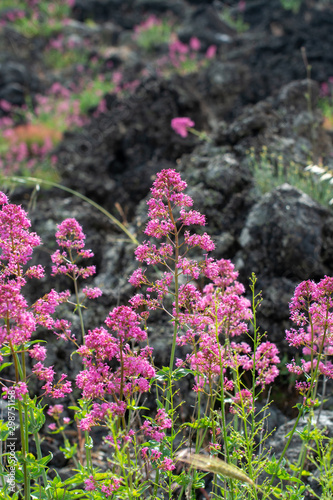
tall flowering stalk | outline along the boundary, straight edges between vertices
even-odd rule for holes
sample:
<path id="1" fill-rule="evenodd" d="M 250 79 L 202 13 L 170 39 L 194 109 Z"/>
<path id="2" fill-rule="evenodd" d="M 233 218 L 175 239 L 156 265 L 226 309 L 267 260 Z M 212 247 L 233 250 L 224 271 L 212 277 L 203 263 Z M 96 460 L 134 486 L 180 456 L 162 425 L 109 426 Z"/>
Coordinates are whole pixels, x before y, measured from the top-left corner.
<path id="1" fill-rule="evenodd" d="M 297 326 L 286 331 L 286 338 L 290 346 L 302 349 L 303 356 L 298 364 L 293 360 L 287 366 L 289 372 L 302 379 L 296 381 L 296 388 L 302 397 L 302 402 L 296 405 L 299 411 L 292 430 L 289 434 L 288 439 L 280 458 L 276 465 L 275 472 L 271 480 L 271 484 L 288 449 L 302 417 L 307 416 L 307 424 L 305 433 L 300 434 L 303 440 L 301 452 L 297 466 L 293 470 L 299 473 L 297 478 L 301 478 L 307 454 L 310 448 L 310 432 L 314 424 L 314 409 L 322 406 L 327 379 L 333 379 L 333 365 L 329 358 L 333 353 L 333 278 L 326 276 L 318 283 L 308 279 L 297 286 L 293 297 L 290 302 L 290 318 Z M 322 379 L 323 390 L 320 400 L 318 396 L 319 385 Z M 320 414 L 319 409 L 317 420 L 318 425 Z"/>
<path id="2" fill-rule="evenodd" d="M 60 248 L 52 254 L 51 259 L 53 263 L 52 270 L 52 275 L 55 276 L 61 274 L 69 277 L 73 283 L 75 294 L 75 307 L 74 312 L 78 311 L 81 329 L 81 339 L 83 346 L 85 343 L 85 332 L 84 321 L 82 312 L 83 304 L 86 299 L 93 299 L 102 295 L 102 291 L 98 288 L 84 287 L 82 291 L 83 293 L 83 299 L 80 293 L 79 283 L 79 279 L 86 279 L 94 275 L 96 271 L 95 266 L 85 266 L 79 265 L 83 259 L 94 257 L 93 251 L 85 248 L 85 235 L 81 226 L 75 219 L 71 218 L 64 220 L 58 227 L 55 235 L 57 243 Z M 67 341 L 70 340 L 78 347 L 77 340 L 70 330 L 71 325 L 66 321 L 58 319 L 54 326 L 60 330 L 58 336 Z M 85 430 L 85 443 L 86 465 L 89 471 L 92 467 L 91 448 L 89 445 L 90 440 L 89 433 Z"/>
<path id="3" fill-rule="evenodd" d="M 58 382 L 54 383 L 55 373 L 51 367 L 45 367 L 43 363 L 46 356 L 46 349 L 39 344 L 32 343 L 32 336 L 40 325 L 49 329 L 53 327 L 53 314 L 57 305 L 69 298 L 67 293 L 58 294 L 54 289 L 30 307 L 23 294 L 23 288 L 29 278 L 41 279 L 44 275 L 44 271 L 41 265 L 26 267 L 30 259 L 34 248 L 41 244 L 41 240 L 37 235 L 29 230 L 31 224 L 25 211 L 19 206 L 9 203 L 7 198 L 4 194 L 0 193 L 0 258 L 0 363 L 6 355 L 14 366 L 15 378 L 11 386 L 0 379 L 3 397 L 7 398 L 9 394 L 15 396 L 19 418 L 21 437 L 21 451 L 19 458 L 23 472 L 23 494 L 25 499 L 30 499 L 30 475 L 27 465 L 27 459 L 29 452 L 29 444 L 28 437 L 32 427 L 36 435 L 42 424 L 34 422 L 34 415 L 41 411 L 30 401 L 28 393 L 26 359 L 27 353 L 38 362 L 33 367 L 34 374 L 46 384 L 42 388 L 46 394 L 55 397 L 62 397 L 66 393 L 71 392 L 71 384 L 66 381 L 66 375 L 61 375 Z M 42 458 L 40 448 L 37 441 L 37 449 L 38 459 Z M 44 483 L 48 482 L 44 471 L 42 472 Z"/>
<path id="4" fill-rule="evenodd" d="M 279 360 L 276 347 L 268 342 L 259 344 L 256 340 L 256 353 L 246 342 L 234 343 L 233 338 L 248 333 L 247 322 L 252 318 L 250 302 L 243 297 L 244 288 L 237 280 L 237 275 L 231 262 L 223 259 L 216 261 L 207 255 L 216 247 L 207 232 L 196 233 L 190 226 L 205 226 L 205 216 L 192 208 L 193 200 L 185 194 L 186 184 L 175 170 L 170 169 L 159 172 L 151 190 L 152 197 L 148 200 L 148 222 L 144 232 L 148 237 L 157 239 L 157 244 L 151 240 L 145 241 L 135 251 L 136 258 L 144 264 L 166 269 L 155 281 L 150 281 L 146 269 L 138 268 L 128 280 L 133 286 L 146 288 L 146 294 L 139 293 L 130 300 L 132 307 L 145 308 L 145 318 L 151 310 L 161 309 L 169 315 L 174 325 L 169 368 L 158 373 L 166 377 L 168 388 L 165 397 L 164 409 L 171 417 L 168 458 L 174 458 L 173 445 L 177 431 L 175 426 L 176 416 L 174 404 L 174 381 L 184 374 L 191 373 L 195 376 L 194 390 L 198 393 L 198 410 L 200 419 L 200 397 L 208 397 L 209 420 L 203 433 L 197 432 L 196 451 L 200 449 L 208 431 L 212 434 L 211 450 L 218 450 L 217 436 L 222 426 L 226 458 L 230 459 L 227 442 L 225 407 L 226 399 L 223 393 L 236 391 L 235 402 L 238 394 L 244 408 L 245 389 L 241 391 L 243 374 L 247 369 L 255 372 L 254 388 L 271 383 L 278 374 L 276 364 Z M 184 359 L 175 360 L 175 351 L 177 345 L 192 347 L 192 352 Z M 217 424 L 215 408 L 216 400 L 221 404 L 221 425 Z M 165 449 L 166 441 L 161 437 L 155 440 L 160 452 Z M 189 259 L 189 255 L 192 250 L 203 253 L 202 258 Z M 196 284 L 199 279 L 210 282 L 201 291 Z M 176 479 L 169 468 L 170 483 Z M 250 396 L 254 407 L 254 391 Z"/>

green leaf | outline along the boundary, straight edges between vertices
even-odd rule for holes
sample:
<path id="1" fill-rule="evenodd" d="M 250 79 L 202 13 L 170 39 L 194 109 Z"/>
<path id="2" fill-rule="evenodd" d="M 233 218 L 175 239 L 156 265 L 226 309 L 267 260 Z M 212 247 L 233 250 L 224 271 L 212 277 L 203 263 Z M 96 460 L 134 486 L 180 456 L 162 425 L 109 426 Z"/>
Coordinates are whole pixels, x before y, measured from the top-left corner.
<path id="1" fill-rule="evenodd" d="M 11 432 L 14 432 L 8 428 L 8 422 L 4 422 L 3 420 L 0 420 L 0 441 L 4 441 L 7 439 Z"/>
<path id="2" fill-rule="evenodd" d="M 6 363 L 2 363 L 0 366 L 0 371 L 1 371 L 6 368 L 12 365 L 14 363 L 10 362 L 4 362 Z"/>
<path id="3" fill-rule="evenodd" d="M 164 409 L 164 407 L 162 403 L 157 398 L 156 402 L 158 409 Z"/>
<path id="4" fill-rule="evenodd" d="M 30 416 L 28 424 L 28 432 L 32 434 L 34 434 L 40 430 L 43 426 L 45 422 L 46 417 L 45 416 L 45 411 L 44 413 L 45 406 L 41 408 L 40 404 L 36 404 L 36 400 L 32 400 L 30 403 Z"/>
<path id="5" fill-rule="evenodd" d="M 59 447 L 60 451 L 62 451 L 66 459 L 70 459 L 71 458 L 76 454 L 77 450 L 77 444 L 76 442 L 73 446 L 63 447 Z"/>
<path id="6" fill-rule="evenodd" d="M 177 381 L 186 376 L 189 374 L 194 374 L 194 371 L 189 369 L 181 368 L 179 368 L 173 372 L 172 377 L 173 381 Z"/>
<path id="7" fill-rule="evenodd" d="M 130 410 L 134 411 L 141 410 L 149 410 L 149 408 L 143 406 L 129 405 L 128 404 L 127 409 Z"/>
<path id="8" fill-rule="evenodd" d="M 191 423 L 187 422 L 180 427 L 189 427 L 195 429 L 207 428 L 211 427 L 211 420 L 206 416 L 202 418 L 195 421 Z"/>
<path id="9" fill-rule="evenodd" d="M 169 380 L 170 376 L 170 371 L 169 367 L 163 367 L 162 369 L 157 372 L 155 376 L 152 380 L 154 381 L 163 382 Z"/>
<path id="10" fill-rule="evenodd" d="M 67 479 L 62 483 L 63 485 L 64 486 L 78 484 L 82 484 L 84 475 L 82 473 L 78 473 L 73 476 Z"/>

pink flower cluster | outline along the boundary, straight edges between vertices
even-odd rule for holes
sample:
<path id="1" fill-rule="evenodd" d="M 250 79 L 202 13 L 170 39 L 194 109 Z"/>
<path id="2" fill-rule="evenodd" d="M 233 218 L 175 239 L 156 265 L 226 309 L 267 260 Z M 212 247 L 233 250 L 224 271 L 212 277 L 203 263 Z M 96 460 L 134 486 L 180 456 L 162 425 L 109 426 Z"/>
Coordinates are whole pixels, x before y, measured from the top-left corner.
<path id="1" fill-rule="evenodd" d="M 57 228 L 56 237 L 58 245 L 63 249 L 62 251 L 58 249 L 51 257 L 54 266 L 52 266 L 52 275 L 64 274 L 75 280 L 79 277 L 85 279 L 95 274 L 96 270 L 95 266 L 81 267 L 77 265 L 77 261 L 82 258 L 88 258 L 93 257 L 93 253 L 90 249 L 85 249 L 85 235 L 79 223 L 74 218 L 70 218 L 63 221 Z M 103 293 L 97 288 L 91 289 L 85 288 L 85 295 L 90 298 L 95 298 Z"/>
<path id="2" fill-rule="evenodd" d="M 173 36 L 174 40 L 169 44 L 169 58 L 171 63 L 175 68 L 179 68 L 188 60 L 192 60 L 196 62 L 199 67 L 205 60 L 214 59 L 217 49 L 216 45 L 209 46 L 207 50 L 205 55 L 205 59 L 200 61 L 198 58 L 198 51 L 200 50 L 201 46 L 200 40 L 196 37 L 191 37 L 188 45 L 183 43 L 179 40 L 177 36 Z"/>
<path id="3" fill-rule="evenodd" d="M 161 25 L 161 20 L 157 18 L 153 13 L 152 15 L 148 16 L 146 20 L 144 21 L 139 25 L 135 26 L 134 31 L 136 35 L 137 35 L 152 28 L 152 27 Z"/>
<path id="4" fill-rule="evenodd" d="M 153 419 L 146 420 L 141 427 L 141 429 L 146 436 L 158 442 L 161 442 L 165 436 L 164 430 L 172 428 L 172 421 L 167 415 L 165 409 L 158 409 L 155 419 L 155 424 L 154 426 L 151 420 Z"/>
<path id="5" fill-rule="evenodd" d="M 290 303 L 291 320 L 299 327 L 286 330 L 286 338 L 290 346 L 298 348 L 302 348 L 303 355 L 311 357 L 308 359 L 301 359 L 301 365 L 296 365 L 295 360 L 287 366 L 290 372 L 295 373 L 299 375 L 313 373 L 318 364 L 318 375 L 321 374 L 329 378 L 333 378 L 333 364 L 327 358 L 333 354 L 333 278 L 325 276 L 318 284 L 310 280 L 304 281 L 297 286 L 293 297 Z"/>
<path id="6" fill-rule="evenodd" d="M 121 484 L 122 480 L 114 475 L 111 479 L 104 480 L 102 481 L 95 479 L 93 475 L 91 475 L 86 479 L 84 481 L 86 491 L 99 491 L 103 494 L 103 498 L 112 498 L 114 493 L 118 490 Z"/>
<path id="7" fill-rule="evenodd" d="M 187 137 L 188 133 L 188 129 L 193 127 L 196 125 L 195 124 L 190 118 L 186 117 L 176 117 L 171 120 L 171 126 L 175 132 L 184 138 Z"/>
<path id="8" fill-rule="evenodd" d="M 189 226 L 205 226 L 205 217 L 199 212 L 192 209 L 193 200 L 184 192 L 187 186 L 177 171 L 169 169 L 159 172 L 151 190 L 152 196 L 148 201 L 148 222 L 144 233 L 159 240 L 159 246 L 147 240 L 135 250 L 137 260 L 148 265 L 162 265 L 168 269 L 161 277 L 150 283 L 144 268 L 137 269 L 129 279 L 130 283 L 138 288 L 145 287 L 147 293 L 134 296 L 130 302 L 133 307 L 146 307 L 145 318 L 149 314 L 149 310 L 165 309 L 165 303 L 171 296 L 174 301 L 171 315 L 178 326 L 178 336 L 177 341 L 179 345 L 189 344 L 193 346 L 193 353 L 187 357 L 186 363 L 197 373 L 196 390 L 201 390 L 208 379 L 218 377 L 223 367 L 225 389 L 233 390 L 233 383 L 226 375 L 227 370 L 233 370 L 237 367 L 244 370 L 251 370 L 255 363 L 257 374 L 257 384 L 263 387 L 273 381 L 278 374 L 277 364 L 279 360 L 276 346 L 269 342 L 262 343 L 254 355 L 249 344 L 232 342 L 228 349 L 220 344 L 221 338 L 228 339 L 247 333 L 247 323 L 252 317 L 250 302 L 244 296 L 244 287 L 237 280 L 237 274 L 232 263 L 226 259 L 215 260 L 206 255 L 216 247 L 208 233 L 194 233 Z M 188 254 L 194 248 L 206 252 L 202 260 L 189 258 Z M 201 290 L 193 283 L 201 277 L 211 282 Z M 185 361 L 179 360 L 177 366 L 183 365 Z M 180 284 L 176 291 L 176 281 Z"/>
<path id="9" fill-rule="evenodd" d="M 110 313 L 105 322 L 111 332 L 102 327 L 89 331 L 86 337 L 85 345 L 80 347 L 77 351 L 83 358 L 85 368 L 77 375 L 76 384 L 82 391 L 83 398 L 87 400 L 103 400 L 108 396 L 112 396 L 115 401 L 114 403 L 94 403 L 92 411 L 80 422 L 81 428 L 86 430 L 97 424 L 109 415 L 123 415 L 127 407 L 127 403 L 135 394 L 149 391 L 149 380 L 155 376 L 155 371 L 149 360 L 152 352 L 149 347 L 132 350 L 131 346 L 133 342 L 140 342 L 146 339 L 146 331 L 141 329 L 140 324 L 141 319 L 130 306 L 118 306 Z M 115 370 L 108 364 L 115 361 L 120 365 Z"/>
<path id="10" fill-rule="evenodd" d="M 8 203 L 7 197 L 0 191 L 0 205 L 2 205 L 0 212 L 0 260 L 1 264 L 0 285 L 0 346 L 9 346 L 12 353 L 15 346 L 19 346 L 24 352 L 26 343 L 30 341 L 39 324 L 51 330 L 54 324 L 53 314 L 57 306 L 68 299 L 69 292 L 58 293 L 54 289 L 30 306 L 23 295 L 22 290 L 26 283 L 27 278 L 41 279 L 44 275 L 44 270 L 41 265 L 25 268 L 31 258 L 33 249 L 41 243 L 40 238 L 34 233 L 29 230 L 31 223 L 25 211 L 19 206 Z M 65 380 L 67 375 L 61 375 L 59 382 L 53 385 L 54 371 L 52 367 L 45 367 L 43 363 L 46 357 L 46 349 L 39 344 L 35 344 L 27 351 L 37 362 L 32 369 L 38 378 L 46 382 L 44 386 L 45 392 L 56 398 L 61 397 L 65 394 L 71 392 L 71 383 Z M 25 381 L 17 381 L 14 389 L 19 399 L 28 392 Z"/>

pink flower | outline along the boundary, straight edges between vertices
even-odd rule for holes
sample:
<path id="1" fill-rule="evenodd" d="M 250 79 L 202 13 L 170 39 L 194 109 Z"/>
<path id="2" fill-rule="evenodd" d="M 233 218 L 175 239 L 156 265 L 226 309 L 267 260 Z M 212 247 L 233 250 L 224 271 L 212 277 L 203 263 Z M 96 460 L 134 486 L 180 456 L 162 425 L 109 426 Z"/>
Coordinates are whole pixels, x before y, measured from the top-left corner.
<path id="1" fill-rule="evenodd" d="M 62 319 L 60 320 L 56 319 L 53 325 L 53 328 L 61 330 L 62 333 L 57 333 L 59 332 L 54 331 L 55 335 L 60 339 L 60 338 L 66 341 L 71 340 L 76 340 L 75 336 L 72 333 L 70 327 L 71 329 L 71 323 L 66 320 Z"/>
<path id="2" fill-rule="evenodd" d="M 165 409 L 163 408 L 158 410 L 155 418 L 157 424 L 160 429 L 167 429 L 172 427 L 172 420 L 168 417 Z"/>
<path id="3" fill-rule="evenodd" d="M 139 269 L 135 270 L 129 279 L 130 280 L 128 280 L 131 285 L 137 287 L 141 287 L 142 284 L 146 282 L 145 275 L 144 277 L 143 271 L 140 267 Z"/>
<path id="4" fill-rule="evenodd" d="M 44 361 L 46 357 L 46 349 L 45 347 L 40 345 L 41 344 L 35 344 L 29 351 L 29 355 L 33 358 L 39 361 Z"/>
<path id="5" fill-rule="evenodd" d="M 195 51 L 201 50 L 200 49 L 201 45 L 200 40 L 196 37 L 191 37 L 189 44 L 191 49 Z"/>
<path id="6" fill-rule="evenodd" d="M 33 366 L 32 371 L 38 378 L 38 379 L 43 380 L 48 382 L 52 382 L 55 374 L 55 372 L 52 367 L 46 367 L 40 362 L 39 362 Z"/>
<path id="7" fill-rule="evenodd" d="M 204 226 L 206 222 L 205 218 L 206 217 L 199 212 L 194 210 L 191 210 L 187 212 L 186 211 L 182 209 L 180 212 L 180 219 L 183 224 L 188 226 L 191 225 L 199 225 Z"/>
<path id="8" fill-rule="evenodd" d="M 248 412 L 252 410 L 253 410 L 253 397 L 251 392 L 247 389 L 242 389 L 242 390 L 233 397 L 232 396 L 233 405 L 231 405 L 230 410 L 231 413 L 235 413 L 239 412 L 237 407 L 242 408 L 242 405 Z"/>
<path id="9" fill-rule="evenodd" d="M 206 58 L 209 59 L 213 59 L 215 57 L 217 50 L 217 49 L 216 45 L 213 45 L 209 46 L 206 52 Z"/>
<path id="10" fill-rule="evenodd" d="M 89 478 L 88 478 L 84 480 L 85 488 L 86 491 L 95 491 L 97 487 L 96 484 L 96 483 L 92 475 L 90 475 Z"/>
<path id="11" fill-rule="evenodd" d="M 186 117 L 178 117 L 171 120 L 171 126 L 177 134 L 178 134 L 182 137 L 187 137 L 188 133 L 188 129 L 195 126 L 195 124 L 190 118 Z"/>
<path id="12" fill-rule="evenodd" d="M 204 250 L 209 251 L 211 251 L 215 249 L 215 245 L 210 237 L 206 232 L 202 235 L 195 234 L 191 235 L 190 235 L 189 231 L 185 231 L 184 236 L 185 242 L 189 247 L 197 246 Z"/>
<path id="13" fill-rule="evenodd" d="M 103 293 L 101 289 L 97 287 L 92 288 L 88 287 L 86 287 L 81 290 L 88 299 L 93 299 L 98 297 L 102 295 Z"/>
<path id="14" fill-rule="evenodd" d="M 113 496 L 113 492 L 119 489 L 120 485 L 122 481 L 120 478 L 114 477 L 113 477 L 111 481 L 111 484 L 108 485 L 102 484 L 101 488 L 101 492 L 105 495 L 109 497 Z"/>
<path id="15" fill-rule="evenodd" d="M 56 234 L 57 242 L 59 246 L 65 248 L 78 249 L 82 249 L 84 246 L 85 235 L 84 234 L 82 228 L 78 222 L 74 218 L 70 218 L 65 220 L 58 226 Z"/>
<path id="16" fill-rule="evenodd" d="M 55 418 L 59 418 L 60 415 L 63 411 L 63 405 L 59 404 L 57 404 L 53 406 L 50 406 L 47 412 L 48 415 L 53 417 Z"/>
<path id="17" fill-rule="evenodd" d="M 156 461 L 160 458 L 162 454 L 163 453 L 158 450 L 154 449 L 152 449 L 151 452 L 151 459 L 152 461 Z"/>
<path id="18" fill-rule="evenodd" d="M 175 465 L 173 463 L 172 459 L 165 457 L 159 466 L 160 469 L 166 472 L 169 471 L 171 471 L 175 469 Z"/>
<path id="19" fill-rule="evenodd" d="M 0 205 L 4 205 L 8 204 L 8 199 L 6 195 L 2 192 L 0 190 Z"/>
<path id="20" fill-rule="evenodd" d="M 279 373 L 279 370 L 276 365 L 280 362 L 280 358 L 277 355 L 279 352 L 275 345 L 269 342 L 265 342 L 260 344 L 256 352 L 256 368 L 258 371 L 259 377 L 257 381 L 257 385 L 261 384 L 262 388 L 271 383 L 272 383 Z"/>
<path id="21" fill-rule="evenodd" d="M 54 265 L 52 268 L 52 276 L 59 274 L 64 274 L 75 280 L 79 277 L 85 279 L 95 274 L 96 270 L 95 266 L 79 267 L 76 262 L 80 258 L 89 258 L 94 256 L 93 252 L 88 249 L 84 249 L 84 245 L 85 235 L 79 223 L 74 219 L 65 219 L 58 227 L 56 234 L 57 242 L 60 247 L 65 250 L 60 251 L 59 249 L 50 257 Z M 87 298 L 96 298 L 98 292 L 96 287 L 93 292 L 88 292 L 88 293 L 95 295 Z"/>
<path id="22" fill-rule="evenodd" d="M 45 275 L 45 271 L 43 267 L 44 266 L 39 265 L 35 266 L 32 266 L 26 270 L 25 275 L 26 276 L 30 278 L 35 278 L 40 279 L 44 277 Z"/>
<path id="23" fill-rule="evenodd" d="M 318 367 L 318 374 L 321 374 L 329 378 L 333 378 L 333 372 L 331 363 L 325 359 L 325 355 L 330 355 L 333 351 L 333 315 L 332 308 L 333 278 L 325 276 L 318 284 L 310 280 L 304 281 L 297 286 L 293 297 L 290 302 L 291 319 L 296 323 L 298 329 L 292 328 L 286 331 L 286 337 L 289 344 L 295 347 L 302 347 L 303 355 L 311 355 L 311 361 L 301 360 L 301 366 L 297 366 L 294 361 L 288 365 L 288 370 L 293 373 L 306 375 Z"/>
<path id="24" fill-rule="evenodd" d="M 246 7 L 246 1 L 244 0 L 240 0 L 237 7 L 239 12 L 241 12 L 241 13 L 245 11 Z"/>
<path id="25" fill-rule="evenodd" d="M 1 99 L 0 102 L 0 108 L 4 111 L 9 112 L 12 108 L 12 104 L 9 102 L 3 99 Z"/>
<path id="26" fill-rule="evenodd" d="M 22 400 L 24 395 L 27 394 L 28 394 L 28 388 L 27 383 L 19 381 L 14 387 L 15 395 L 15 399 L 17 399 Z"/>

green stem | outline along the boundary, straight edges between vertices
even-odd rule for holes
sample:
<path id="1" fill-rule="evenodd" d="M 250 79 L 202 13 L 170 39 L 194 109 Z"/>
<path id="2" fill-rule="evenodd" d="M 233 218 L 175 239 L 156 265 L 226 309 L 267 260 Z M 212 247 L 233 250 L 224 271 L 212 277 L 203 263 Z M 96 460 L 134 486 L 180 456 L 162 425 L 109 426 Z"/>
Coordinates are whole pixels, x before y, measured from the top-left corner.
<path id="1" fill-rule="evenodd" d="M 268 484 L 267 489 L 269 489 L 272 485 L 275 478 L 279 469 L 279 467 L 289 447 L 291 441 L 295 432 L 300 419 L 304 412 L 300 411 L 296 419 L 293 427 L 290 433 L 289 432 L 289 437 L 278 462 L 275 468 L 275 471 L 271 478 L 270 482 Z"/>
<path id="2" fill-rule="evenodd" d="M 86 462 L 86 467 L 89 473 L 92 474 L 93 470 L 92 463 L 91 451 L 90 446 L 90 439 L 89 432 L 87 431 L 85 431 L 85 444 Z M 88 444 L 89 442 L 89 446 Z"/>
<path id="3" fill-rule="evenodd" d="M 28 414 L 27 395 L 24 395 L 23 398 L 24 423 L 24 439 L 25 441 L 24 445 L 25 453 L 25 458 L 29 452 L 29 434 L 28 427 L 29 421 Z M 23 373 L 22 380 L 26 380 L 26 370 L 25 355 L 25 351 L 23 351 L 22 354 L 22 371 Z M 29 495 L 28 498 L 30 498 L 30 481 L 28 477 L 28 491 Z M 23 452 L 23 446 L 22 448 L 22 454 Z"/>
<path id="4" fill-rule="evenodd" d="M 33 432 L 36 448 L 38 461 L 42 459 L 42 454 L 40 444 L 40 438 L 38 432 Z M 47 475 L 44 467 L 42 470 L 42 474 L 45 491 L 48 499 L 52 500 L 48 490 L 46 489 L 48 485 L 48 482 Z M 30 418 L 32 423 L 34 424 L 34 416 L 32 408 L 30 408 Z"/>
<path id="5" fill-rule="evenodd" d="M 225 407 L 224 388 L 224 368 L 223 364 L 222 355 L 221 345 L 219 337 L 218 311 L 218 304 L 215 299 L 215 329 L 216 341 L 218 346 L 219 352 L 220 376 L 221 403 L 221 414 L 223 434 L 224 446 L 226 462 L 230 464 L 230 455 L 229 451 L 227 430 L 226 423 Z M 234 491 L 233 482 L 230 478 L 230 487 L 231 499 L 233 500 L 234 496 Z M 227 337 L 225 343 L 229 343 Z"/>
<path id="6" fill-rule="evenodd" d="M 175 299 L 175 309 L 174 328 L 170 359 L 169 368 L 169 386 L 166 400 L 166 404 L 165 408 L 167 413 L 170 407 L 169 403 L 169 399 L 171 399 L 172 387 L 172 374 L 174 363 L 177 336 L 179 321 L 178 322 L 179 306 L 179 281 L 178 270 L 177 266 L 179 259 L 179 237 L 176 223 L 173 216 L 172 209 L 171 205 L 168 199 L 168 207 L 170 218 L 174 226 L 175 230 L 175 250 L 174 273 Z"/>
<path id="7" fill-rule="evenodd" d="M 77 277 L 73 273 L 73 278 L 75 294 L 76 298 L 76 308 L 77 306 L 79 316 L 81 329 L 82 339 L 82 343 L 84 346 L 85 342 L 85 332 L 84 323 L 79 296 L 79 292 L 78 288 Z M 73 263 L 73 260 L 70 251 L 70 259 Z"/>
<path id="8" fill-rule="evenodd" d="M 26 431 L 27 417 L 24 422 L 22 406 L 21 400 L 17 399 L 19 417 L 20 427 L 21 446 L 22 452 L 23 471 L 24 481 L 24 500 L 30 500 L 30 481 L 26 461 L 27 456 L 26 435 Z M 21 366 L 17 355 L 12 344 L 11 340 L 9 340 L 9 344 L 14 364 L 15 374 L 16 383 L 19 383 L 20 379 L 23 380 L 23 374 Z M 6 325 L 8 338 L 10 334 L 10 328 L 9 317 L 6 320 Z M 26 396 L 23 396 L 24 400 L 26 399 Z"/>
<path id="9" fill-rule="evenodd" d="M 30 480 L 27 468 L 27 462 L 26 464 L 27 455 L 27 451 L 25 437 L 25 425 L 23 417 L 22 405 L 20 400 L 18 400 L 18 407 L 20 426 L 21 443 L 22 453 L 23 470 L 24 482 L 24 500 L 30 500 Z"/>

